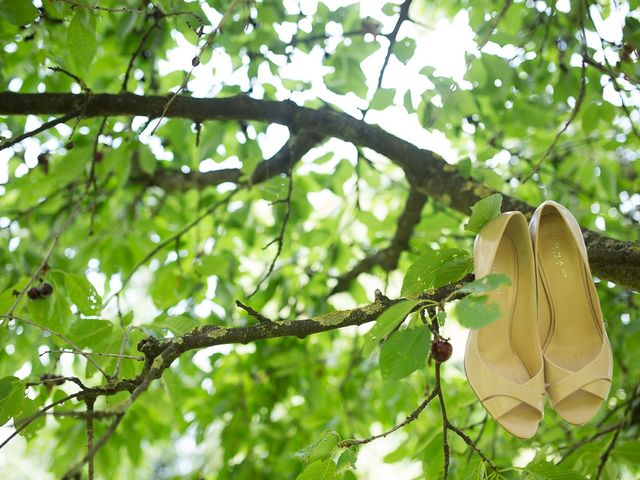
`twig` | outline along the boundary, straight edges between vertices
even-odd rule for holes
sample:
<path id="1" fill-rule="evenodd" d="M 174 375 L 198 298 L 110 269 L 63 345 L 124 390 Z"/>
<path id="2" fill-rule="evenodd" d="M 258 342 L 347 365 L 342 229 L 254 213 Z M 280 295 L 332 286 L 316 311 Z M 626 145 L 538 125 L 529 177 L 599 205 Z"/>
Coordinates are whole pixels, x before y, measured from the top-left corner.
<path id="1" fill-rule="evenodd" d="M 640 381 L 635 386 L 624 412 L 623 417 L 623 421 L 620 423 L 603 454 L 601 455 L 597 470 L 595 477 L 595 480 L 599 480 L 601 476 L 607 461 L 612 451 L 616 444 L 620 434 L 629 423 L 630 421 L 630 415 L 634 401 L 638 397 L 640 386 Z"/>
<path id="2" fill-rule="evenodd" d="M 356 445 L 363 445 L 371 442 L 377 439 L 385 437 L 390 434 L 407 425 L 417 419 L 421 413 L 434 398 L 439 395 L 439 388 L 435 387 L 429 395 L 420 403 L 418 407 L 405 418 L 405 420 L 386 431 L 380 434 L 371 436 L 364 439 L 350 439 L 339 442 L 337 447 L 346 448 Z"/>
<path id="3" fill-rule="evenodd" d="M 93 410 L 95 398 L 90 397 L 85 400 L 87 410 L 86 415 L 86 424 L 87 442 L 88 476 L 89 480 L 94 480 L 94 446 L 93 415 L 94 411 Z"/>
<path id="4" fill-rule="evenodd" d="M 124 413 L 119 413 L 114 419 L 108 429 L 95 444 L 92 451 L 87 453 L 87 455 L 76 464 L 69 469 L 62 478 L 65 480 L 69 480 L 73 478 L 77 475 L 84 464 L 85 463 L 90 460 L 89 456 L 94 457 L 98 450 L 103 447 L 116 430 L 124 415 Z"/>
<path id="5" fill-rule="evenodd" d="M 52 71 L 62 73 L 68 76 L 74 80 L 81 88 L 85 93 L 90 93 L 91 91 L 84 81 L 78 76 L 72 73 L 61 67 L 57 66 L 49 66 L 48 69 Z"/>
<path id="6" fill-rule="evenodd" d="M 442 419 L 443 452 L 443 478 L 446 480 L 448 476 L 448 472 L 450 457 L 450 448 L 448 442 L 448 431 L 450 427 L 449 421 L 447 415 L 445 403 L 441 388 L 441 384 L 440 371 L 441 363 L 436 361 L 435 364 L 435 382 L 438 387 L 437 394 L 439 400 Z"/>
<path id="7" fill-rule="evenodd" d="M 75 8 L 77 7 L 82 8 L 111 13 L 118 13 L 141 14 L 150 14 L 154 11 L 146 10 L 139 10 L 126 7 L 112 8 L 86 4 L 73 0 L 56 0 L 54 1 L 66 3 L 70 5 Z"/>
<path id="8" fill-rule="evenodd" d="M 386 36 L 389 42 L 389 44 L 378 78 L 375 90 L 374 91 L 374 96 L 379 90 L 382 84 L 383 78 L 394 47 L 396 43 L 399 31 L 404 21 L 409 20 L 409 11 L 412 0 L 405 0 L 400 7 L 398 18 L 392 31 Z M 368 106 L 363 112 L 363 120 L 368 112 L 370 107 Z"/>
<path id="9" fill-rule="evenodd" d="M 630 127 L 636 138 L 640 139 L 640 133 L 636 127 L 630 111 L 625 101 L 622 88 L 618 80 L 618 76 L 609 62 L 606 53 L 603 58 L 606 65 L 606 69 L 601 65 L 594 61 L 591 61 L 590 57 L 585 58 L 584 54 L 582 59 L 609 76 L 614 88 L 618 94 L 621 102 L 621 106 L 629 121 Z M 587 8 L 587 14 L 600 40 L 600 43 L 603 53 L 605 49 L 605 43 L 602 37 L 599 33 L 590 10 Z"/>
<path id="10" fill-rule="evenodd" d="M 74 383 L 79 386 L 82 390 L 86 390 L 87 388 L 80 379 L 76 377 L 64 376 L 58 376 L 54 375 L 46 378 L 41 378 L 41 380 L 37 382 L 29 382 L 24 385 L 27 387 L 31 387 L 39 385 L 43 385 L 54 384 L 58 385 L 66 381 L 70 381 Z"/>
<path id="11" fill-rule="evenodd" d="M 183 235 L 206 217 L 212 214 L 215 210 L 229 201 L 241 188 L 232 191 L 225 197 L 212 205 L 176 233 L 162 241 L 147 254 L 142 260 L 138 262 L 130 273 L 124 278 L 118 291 L 111 295 L 103 304 L 104 309 L 111 301 L 111 300 L 122 292 L 136 271 L 147 262 L 168 245 L 172 244 L 175 240 L 177 238 Z"/>
<path id="12" fill-rule="evenodd" d="M 559 465 L 566 460 L 570 455 L 583 446 L 596 440 L 612 432 L 620 429 L 624 424 L 624 422 L 619 422 L 604 429 L 600 430 L 589 437 L 585 439 L 577 441 L 570 446 L 558 462 Z"/>
<path id="13" fill-rule="evenodd" d="M 81 395 L 83 392 L 78 392 L 73 394 L 72 394 L 65 397 L 44 407 L 30 417 L 18 426 L 14 432 L 0 444 L 0 449 L 1 449 L 23 430 L 45 413 L 52 408 L 56 406 L 64 403 Z"/>
<path id="14" fill-rule="evenodd" d="M 25 139 L 32 137 L 57 125 L 65 122 L 77 116 L 76 112 L 72 112 L 57 118 L 44 123 L 40 126 L 33 130 L 20 135 L 19 136 L 4 142 L 0 145 L 0 151 L 10 147 L 20 142 Z"/>
<path id="15" fill-rule="evenodd" d="M 601 456 L 599 461 L 595 477 L 595 480 L 600 480 L 602 473 L 610 454 L 617 442 L 619 436 L 622 429 L 617 427 L 614 432 L 613 436 L 610 441 L 605 450 Z"/>
<path id="16" fill-rule="evenodd" d="M 74 180 L 56 189 L 43 199 L 37 203 L 31 206 L 24 209 L 19 209 L 11 210 L 3 212 L 5 215 L 10 216 L 13 221 L 21 220 L 20 219 L 31 214 L 62 193 L 67 193 L 74 188 L 77 182 L 78 181 Z"/>
<path id="17" fill-rule="evenodd" d="M 44 258 L 35 272 L 24 287 L 18 294 L 15 300 L 4 317 L 9 318 L 13 316 L 13 313 L 21 300 L 37 277 L 39 277 L 48 267 L 48 263 L 62 235 L 66 229 L 71 223 L 80 210 L 80 207 L 86 195 L 86 192 L 78 201 L 66 220 L 60 227 L 53 236 L 53 239 L 49 248 Z"/>
<path id="18" fill-rule="evenodd" d="M 74 350 L 60 349 L 53 349 L 42 352 L 39 356 L 40 357 L 47 354 L 54 353 L 58 353 L 62 354 L 66 353 L 79 354 L 85 356 L 90 356 L 111 357 L 128 359 L 140 361 L 144 361 L 144 357 L 140 355 L 134 355 L 110 353 L 97 352 L 81 351 L 79 352 Z"/>
<path id="19" fill-rule="evenodd" d="M 578 95 L 570 115 L 556 135 L 544 154 L 534 166 L 530 172 L 521 180 L 521 184 L 528 182 L 535 174 L 539 172 L 541 166 L 551 153 L 555 147 L 563 133 L 565 132 L 575 119 L 579 112 L 585 98 L 587 81 L 586 76 L 586 70 L 587 44 L 584 21 L 585 9 L 584 0 L 579 1 L 578 15 L 580 16 L 580 34 L 582 45 L 582 57 L 581 68 L 580 89 Z"/>
<path id="20" fill-rule="evenodd" d="M 460 429 L 453 424 L 449 423 L 447 428 L 455 433 L 470 447 L 480 456 L 483 461 L 490 465 L 491 468 L 495 471 L 499 470 L 498 469 L 497 465 L 491 460 L 482 452 L 474 441 L 466 434 Z"/>
<path id="21" fill-rule="evenodd" d="M 131 331 L 134 327 L 129 327 L 124 333 L 120 348 L 120 352 L 117 356 L 118 358 L 114 372 L 112 377 L 117 379 L 119 377 L 121 366 L 122 360 L 125 358 L 129 358 L 133 357 L 137 360 L 144 360 L 144 357 L 127 355 L 123 354 L 126 347 L 129 335 Z"/>
<path id="22" fill-rule="evenodd" d="M 97 190 L 97 186 L 95 176 L 95 168 L 97 161 L 99 141 L 99 137 L 103 133 L 108 117 L 104 116 L 101 121 L 99 128 L 94 140 L 93 145 L 92 155 L 89 175 L 85 184 L 85 192 L 88 193 L 89 188 L 93 185 L 94 193 L 95 194 Z"/>
<path id="23" fill-rule="evenodd" d="M 292 172 L 290 168 L 288 175 L 288 189 L 286 198 L 281 202 L 285 204 L 285 211 L 278 236 L 264 247 L 265 249 L 274 243 L 277 243 L 277 250 L 268 268 L 265 273 L 258 282 L 253 291 L 248 296 L 249 299 L 258 292 L 261 286 L 267 279 L 273 271 L 275 264 L 281 253 L 284 242 L 284 234 L 289 220 L 291 209 L 291 200 L 293 184 Z"/>
<path id="24" fill-rule="evenodd" d="M 244 304 L 238 300 L 236 300 L 236 305 L 247 312 L 251 316 L 255 318 L 260 324 L 267 325 L 272 325 L 274 322 L 251 307 Z"/>
<path id="25" fill-rule="evenodd" d="M 54 411 L 52 412 L 47 412 L 47 414 L 56 417 L 65 417 L 80 418 L 84 419 L 87 415 L 87 411 Z M 92 415 L 94 419 L 100 419 L 109 418 L 120 414 L 115 412 L 105 411 L 96 411 L 94 410 Z"/>
<path id="26" fill-rule="evenodd" d="M 472 442 L 476 445 L 477 445 L 481 439 L 483 435 L 486 430 L 486 427 L 488 423 L 488 414 L 484 413 L 486 414 L 481 422 L 481 427 L 474 441 Z M 467 457 L 468 462 L 471 458 L 473 452 L 471 449 Z M 472 428 L 474 427 L 470 427 L 468 428 Z"/>
<path id="27" fill-rule="evenodd" d="M 217 34 L 221 32 L 224 26 L 237 4 L 241 0 L 233 0 L 220 21 L 213 31 L 209 34 L 205 43 L 199 50 L 195 58 L 199 59 L 205 50 L 210 46 Z M 184 81 L 180 86 L 171 96 L 165 105 L 163 110 L 156 124 L 149 135 L 153 135 L 165 116 L 169 108 L 175 99 L 186 87 L 195 69 L 199 63 L 199 62 L 193 62 L 190 70 L 185 77 Z"/>
<path id="28" fill-rule="evenodd" d="M 133 64 L 135 60 L 142 50 L 147 40 L 152 32 L 160 23 L 166 16 L 162 15 L 160 16 L 156 16 L 154 23 L 151 26 L 144 34 L 141 38 L 138 46 L 130 58 L 125 73 L 123 81 L 121 88 L 121 92 L 127 91 L 127 86 L 130 74 L 133 68 Z"/>
<path id="29" fill-rule="evenodd" d="M 84 352 L 72 341 L 64 335 L 49 328 L 25 318 L 10 314 L 1 314 L 0 318 L 4 318 L 10 320 L 15 320 L 30 325 L 59 338 L 71 346 L 76 353 L 83 356 L 90 363 L 109 381 L 110 377 L 91 357 Z"/>

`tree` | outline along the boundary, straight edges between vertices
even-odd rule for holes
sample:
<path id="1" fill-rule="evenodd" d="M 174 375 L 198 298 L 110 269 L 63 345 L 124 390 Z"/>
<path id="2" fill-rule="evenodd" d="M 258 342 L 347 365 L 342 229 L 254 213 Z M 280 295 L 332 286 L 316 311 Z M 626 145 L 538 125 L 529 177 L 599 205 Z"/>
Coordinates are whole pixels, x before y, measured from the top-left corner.
<path id="1" fill-rule="evenodd" d="M 3 349 L 0 358 L 0 423 L 5 424 L 2 456 L 20 434 L 27 439 L 25 455 L 43 458 L 52 476 L 70 478 L 377 478 L 363 450 L 382 441 L 394 478 L 408 478 L 406 460 L 421 478 L 634 478 L 640 473 L 639 308 L 634 292 L 640 288 L 638 50 L 640 43 L 638 1 L 471 1 L 386 3 L 379 11 L 366 2 L 183 1 L 0 0 L 0 132 L 0 228 L 0 307 Z M 479 297 L 465 297 L 461 287 L 472 279 L 471 244 L 480 225 L 503 209 L 529 213 L 546 197 L 568 205 L 582 225 L 615 357 L 614 386 L 597 419 L 580 428 L 566 425 L 549 409 L 536 437 L 526 443 L 511 437 L 489 419 L 463 377 L 459 325 L 475 328 L 492 313 Z M 433 63 L 438 50 L 462 61 L 458 71 Z M 478 307 L 475 317 L 455 310 L 465 300 Z M 444 337 L 453 337 L 454 357 L 444 364 L 447 347 Z"/>

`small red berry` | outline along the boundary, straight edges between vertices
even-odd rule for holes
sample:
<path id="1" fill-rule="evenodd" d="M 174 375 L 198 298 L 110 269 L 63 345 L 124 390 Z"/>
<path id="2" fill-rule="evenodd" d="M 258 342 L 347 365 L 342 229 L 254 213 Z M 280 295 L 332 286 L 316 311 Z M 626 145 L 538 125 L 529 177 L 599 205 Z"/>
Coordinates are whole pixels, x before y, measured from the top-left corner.
<path id="1" fill-rule="evenodd" d="M 432 342 L 431 349 L 431 354 L 432 358 L 438 362 L 445 362 L 451 357 L 452 353 L 452 346 L 447 340 L 441 339 L 437 339 Z"/>
<path id="2" fill-rule="evenodd" d="M 31 287 L 27 292 L 27 296 L 32 300 L 36 300 L 41 298 L 41 294 L 40 290 L 34 287 Z"/>
<path id="3" fill-rule="evenodd" d="M 47 297 L 51 295 L 53 291 L 53 289 L 52 285 L 48 283 L 44 283 L 44 284 L 40 286 L 39 291 L 42 297 Z"/>

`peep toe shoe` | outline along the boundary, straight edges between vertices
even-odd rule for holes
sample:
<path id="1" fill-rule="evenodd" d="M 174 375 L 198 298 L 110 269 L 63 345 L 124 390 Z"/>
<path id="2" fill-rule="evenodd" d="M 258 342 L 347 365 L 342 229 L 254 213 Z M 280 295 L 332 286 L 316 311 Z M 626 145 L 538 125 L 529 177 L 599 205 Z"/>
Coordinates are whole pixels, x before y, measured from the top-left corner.
<path id="1" fill-rule="evenodd" d="M 534 258 L 526 219 L 521 212 L 506 212 L 488 222 L 477 235 L 474 245 L 474 267 L 476 279 L 491 273 L 507 274 L 511 281 L 511 285 L 503 285 L 489 293 L 489 302 L 498 304 L 501 317 L 483 328 L 471 330 L 467 342 L 464 362 L 466 375 L 472 388 L 485 408 L 501 426 L 516 437 L 526 439 L 533 436 L 543 415 L 545 390 L 542 354 L 537 323 L 535 291 L 536 287 Z"/>
<path id="2" fill-rule="evenodd" d="M 544 363 L 544 371 L 547 394 L 553 407 L 561 417 L 572 424 L 584 424 L 594 416 L 610 391 L 612 372 L 612 355 L 595 286 L 590 271 L 585 243 L 579 225 L 569 210 L 554 201 L 545 201 L 536 209 L 529 226 L 533 247 L 537 273 L 538 325 Z"/>

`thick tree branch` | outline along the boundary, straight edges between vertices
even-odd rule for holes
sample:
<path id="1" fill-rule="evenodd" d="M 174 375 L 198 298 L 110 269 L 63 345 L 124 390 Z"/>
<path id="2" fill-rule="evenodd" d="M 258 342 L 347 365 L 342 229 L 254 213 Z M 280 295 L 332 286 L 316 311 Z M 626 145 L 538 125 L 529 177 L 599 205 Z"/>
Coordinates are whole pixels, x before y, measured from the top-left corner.
<path id="1" fill-rule="evenodd" d="M 447 163 L 435 153 L 421 149 L 379 128 L 344 114 L 327 109 L 315 110 L 299 106 L 289 101 L 282 102 L 258 100 L 242 95 L 228 98 L 206 99 L 181 96 L 175 99 L 165 113 L 167 118 L 187 118 L 197 122 L 208 120 L 250 120 L 282 124 L 294 129 L 306 128 L 323 137 L 335 137 L 354 144 L 370 148 L 387 157 L 404 170 L 411 185 L 418 191 L 464 213 L 470 213 L 470 206 L 494 191 L 475 181 L 462 177 L 454 166 Z M 160 117 L 167 103 L 167 97 L 126 94 L 113 95 L 109 94 L 26 94 L 5 92 L 0 94 L 0 115 L 46 115 L 65 114 L 82 110 L 84 116 L 139 116 Z M 594 275 L 640 291 L 640 243 L 615 240 L 585 229 L 584 234 Z M 505 210 L 519 210 L 528 215 L 532 213 L 533 207 L 513 197 L 505 196 L 503 206 Z"/>
<path id="2" fill-rule="evenodd" d="M 203 325 L 180 337 L 161 339 L 147 337 L 138 343 L 138 350 L 145 355 L 145 365 L 140 375 L 132 379 L 127 379 L 97 387 L 89 388 L 78 394 L 81 400 L 87 397 L 108 396 L 124 391 L 134 392 L 148 377 L 149 372 L 154 372 L 150 380 L 160 376 L 164 370 L 169 367 L 174 360 L 187 351 L 218 345 L 239 343 L 246 344 L 257 341 L 280 337 L 291 337 L 304 338 L 310 335 L 351 326 L 361 325 L 375 320 L 385 309 L 402 299 L 388 299 L 377 290 L 374 302 L 354 309 L 331 312 L 320 316 L 303 319 L 282 321 L 268 318 L 246 305 L 239 303 L 239 307 L 258 320 L 258 324 L 250 326 L 229 328 L 212 325 Z M 429 300 L 439 302 L 452 299 L 451 294 L 462 286 L 469 278 L 465 278 L 458 282 L 440 288 L 428 295 L 421 296 L 421 300 Z"/>
<path id="3" fill-rule="evenodd" d="M 298 131 L 294 131 L 290 138 L 282 148 L 274 155 L 269 159 L 265 160 L 257 165 L 252 174 L 251 179 L 251 184 L 261 183 L 277 175 L 290 172 L 293 166 L 312 148 L 322 141 L 323 136 L 310 129 L 303 128 Z"/>

